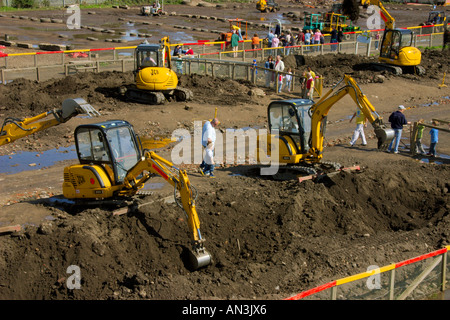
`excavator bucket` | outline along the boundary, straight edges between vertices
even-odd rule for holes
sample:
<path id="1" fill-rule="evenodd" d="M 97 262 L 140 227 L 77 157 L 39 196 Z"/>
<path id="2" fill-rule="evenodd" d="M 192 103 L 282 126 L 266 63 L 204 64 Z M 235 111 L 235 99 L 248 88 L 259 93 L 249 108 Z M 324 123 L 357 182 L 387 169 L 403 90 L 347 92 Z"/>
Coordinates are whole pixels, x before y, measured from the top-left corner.
<path id="1" fill-rule="evenodd" d="M 211 262 L 211 255 L 203 248 L 199 249 L 195 248 L 194 249 L 189 251 L 189 256 L 191 268 L 194 270 L 204 267 L 210 264 Z"/>
<path id="2" fill-rule="evenodd" d="M 395 135 L 394 129 L 378 128 L 375 131 L 376 136 L 378 140 L 378 149 L 382 151 L 386 150 L 393 139 Z"/>
<path id="3" fill-rule="evenodd" d="M 62 115 L 63 121 L 67 120 L 70 118 L 79 114 L 86 114 L 91 117 L 95 117 L 100 115 L 100 114 L 97 110 L 84 100 L 85 99 L 80 98 L 70 99 L 71 98 L 64 100 L 62 104 Z"/>

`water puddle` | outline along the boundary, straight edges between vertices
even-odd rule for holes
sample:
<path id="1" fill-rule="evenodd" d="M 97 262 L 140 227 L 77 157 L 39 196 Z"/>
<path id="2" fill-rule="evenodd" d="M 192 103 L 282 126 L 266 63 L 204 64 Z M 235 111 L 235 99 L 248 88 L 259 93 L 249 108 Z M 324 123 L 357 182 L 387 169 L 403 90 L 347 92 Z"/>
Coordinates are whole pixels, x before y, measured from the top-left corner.
<path id="1" fill-rule="evenodd" d="M 74 145 L 69 147 L 62 147 L 43 152 L 20 152 L 10 155 L 0 156 L 0 173 L 13 174 L 25 171 L 40 169 L 51 166 L 60 161 L 77 159 L 76 151 Z"/>

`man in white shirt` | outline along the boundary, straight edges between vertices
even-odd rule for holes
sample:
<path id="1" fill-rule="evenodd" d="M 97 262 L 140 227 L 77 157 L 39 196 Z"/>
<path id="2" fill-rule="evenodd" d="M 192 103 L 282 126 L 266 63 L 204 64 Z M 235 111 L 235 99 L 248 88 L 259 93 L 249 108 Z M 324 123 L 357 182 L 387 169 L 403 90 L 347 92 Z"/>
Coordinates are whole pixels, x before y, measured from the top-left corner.
<path id="1" fill-rule="evenodd" d="M 275 71 L 279 71 L 283 72 L 285 67 L 280 55 L 277 55 L 274 69 Z M 277 81 L 275 81 L 275 89 L 277 89 L 277 84 L 278 86 L 278 90 L 282 89 L 280 87 L 282 84 L 282 77 L 280 82 L 280 76 L 283 77 L 283 75 L 281 74 L 277 74 Z"/>
<path id="2" fill-rule="evenodd" d="M 214 177 L 213 170 L 214 172 L 214 146 L 216 138 L 215 128 L 220 124 L 219 119 L 215 118 L 210 121 L 206 121 L 203 127 L 202 132 L 202 145 L 206 150 L 202 163 L 200 166 L 200 173 L 210 177 Z"/>

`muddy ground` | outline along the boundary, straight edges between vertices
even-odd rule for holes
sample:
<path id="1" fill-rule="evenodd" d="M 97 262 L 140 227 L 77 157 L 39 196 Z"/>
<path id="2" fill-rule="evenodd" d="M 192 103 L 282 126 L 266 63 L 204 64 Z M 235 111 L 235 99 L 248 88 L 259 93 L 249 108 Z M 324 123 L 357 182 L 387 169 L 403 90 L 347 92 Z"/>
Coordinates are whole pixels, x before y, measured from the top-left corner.
<path id="1" fill-rule="evenodd" d="M 20 224 L 23 231 L 0 236 L 0 299 L 151 299 L 155 300 L 210 299 L 282 299 L 332 280 L 365 271 L 369 265 L 382 266 L 426 253 L 450 244 L 449 187 L 449 135 L 441 132 L 437 158 L 410 156 L 408 147 L 409 127 L 404 130 L 404 138 L 399 155 L 378 152 L 371 128 L 367 128 L 368 146 L 347 146 L 355 125 L 348 121 L 355 109 L 354 102 L 346 96 L 329 112 L 323 160 L 336 162 L 346 167 L 360 165 L 361 171 L 340 173 L 318 181 L 279 180 L 260 176 L 258 166 L 224 163 L 218 166 L 216 179 L 203 178 L 197 171 L 197 165 L 183 165 L 198 193 L 196 204 L 206 245 L 213 258 L 211 266 L 192 272 L 185 263 L 185 250 L 190 244 L 184 213 L 174 204 L 163 200 L 172 195 L 171 187 L 161 184 L 162 178 L 153 178 L 153 195 L 140 197 L 142 203 L 155 202 L 129 214 L 114 216 L 110 208 L 99 206 L 74 212 L 48 205 L 49 200 L 62 194 L 61 184 L 64 166 L 76 163 L 74 159 L 35 170 L 27 170 L 16 174 L 0 173 L 1 226 Z M 77 117 L 66 123 L 0 148 L 1 155 L 15 160 L 24 151 L 36 152 L 36 164 L 45 150 L 73 145 L 73 130 L 79 124 L 120 118 L 130 121 L 140 135 L 171 134 L 177 127 L 192 131 L 194 121 L 209 119 L 217 106 L 222 128 L 265 127 L 267 104 L 274 100 L 298 97 L 298 93 L 275 93 L 267 88 L 265 97 L 250 97 L 251 83 L 184 75 L 179 81 L 194 92 L 194 101 L 151 106 L 127 102 L 118 97 L 116 88 L 133 81 L 132 73 L 87 73 L 39 83 L 22 79 L 0 87 L 2 120 L 8 116 L 25 117 L 59 107 L 64 99 L 82 97 L 103 114 L 97 118 Z M 325 76 L 327 86 L 337 82 L 345 72 L 351 74 L 381 116 L 385 118 L 401 103 L 409 109 L 404 113 L 409 121 L 439 119 L 450 120 L 449 87 L 439 87 L 443 72 L 448 71 L 449 53 L 424 52 L 424 65 L 429 72 L 423 79 L 410 75 L 394 76 L 354 70 L 355 65 L 364 61 L 352 55 L 327 56 L 308 59 L 306 63 Z M 67 269 L 72 264 L 81 268 L 81 290 L 70 290 L 67 286 Z M 173 144 L 157 151 L 169 160 Z M 429 135 L 426 130 L 424 143 L 429 146 Z M 287 63 L 295 64 L 292 58 L 286 58 Z"/>

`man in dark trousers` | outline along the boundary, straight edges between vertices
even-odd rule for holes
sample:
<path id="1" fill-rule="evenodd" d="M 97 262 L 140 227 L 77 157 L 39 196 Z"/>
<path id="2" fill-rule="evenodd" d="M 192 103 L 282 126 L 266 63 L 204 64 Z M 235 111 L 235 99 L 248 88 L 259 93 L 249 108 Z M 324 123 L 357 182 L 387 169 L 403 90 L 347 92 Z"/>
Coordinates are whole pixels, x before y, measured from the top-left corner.
<path id="1" fill-rule="evenodd" d="M 393 129 L 395 133 L 395 137 L 394 138 L 391 142 L 387 150 L 387 152 L 391 152 L 392 151 L 392 147 L 395 146 L 393 150 L 395 154 L 399 154 L 398 149 L 402 133 L 403 126 L 407 124 L 410 124 L 410 122 L 407 122 L 405 115 L 403 113 L 406 109 L 403 105 L 399 105 L 398 110 L 394 112 L 390 115 L 388 120 L 391 124 L 391 128 Z"/>

